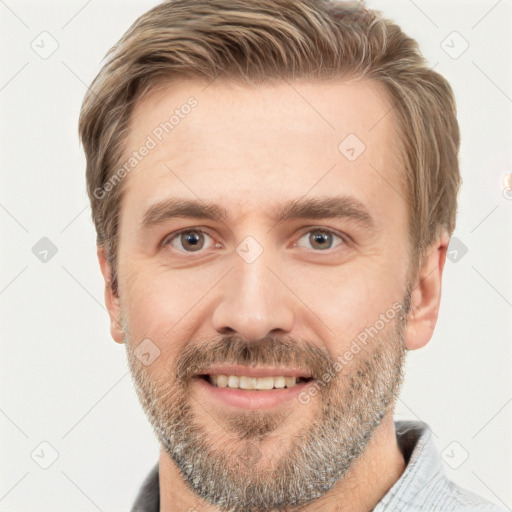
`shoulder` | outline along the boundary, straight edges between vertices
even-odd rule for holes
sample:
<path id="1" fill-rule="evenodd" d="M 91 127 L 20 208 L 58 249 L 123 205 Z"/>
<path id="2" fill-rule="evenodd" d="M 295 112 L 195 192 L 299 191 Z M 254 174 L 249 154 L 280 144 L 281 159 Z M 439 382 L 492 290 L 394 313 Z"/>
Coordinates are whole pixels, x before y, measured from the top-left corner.
<path id="1" fill-rule="evenodd" d="M 506 512 L 507 506 L 503 508 L 488 501 L 482 497 L 460 486 L 448 478 L 439 452 L 433 440 L 431 430 L 426 423 L 413 421 L 396 422 L 397 441 L 406 462 L 406 467 L 404 472 L 373 510 L 373 512 Z"/>
<path id="2" fill-rule="evenodd" d="M 505 508 L 500 507 L 490 502 L 478 495 L 464 488 L 463 488 L 451 481 L 446 479 L 442 494 L 440 497 L 440 501 L 442 505 L 439 511 L 470 512 L 505 512 Z"/>
<path id="3" fill-rule="evenodd" d="M 437 477 L 431 480 L 427 486 L 413 493 L 401 493 L 393 495 L 390 500 L 384 500 L 376 506 L 372 512 L 506 512 L 506 509 L 492 503 L 478 495 L 458 485 L 441 475 L 437 475 Z"/>

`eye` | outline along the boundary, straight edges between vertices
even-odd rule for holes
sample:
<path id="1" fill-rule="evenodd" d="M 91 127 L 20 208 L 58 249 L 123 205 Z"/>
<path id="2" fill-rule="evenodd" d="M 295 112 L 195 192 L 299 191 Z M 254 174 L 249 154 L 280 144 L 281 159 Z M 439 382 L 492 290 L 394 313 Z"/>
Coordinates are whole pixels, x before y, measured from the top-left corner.
<path id="1" fill-rule="evenodd" d="M 322 228 L 317 228 L 311 230 L 301 237 L 296 245 L 300 246 L 299 242 L 304 239 L 311 244 L 314 249 L 325 250 L 331 249 L 333 245 L 333 238 L 338 238 L 343 243 L 345 242 L 343 238 L 339 235 L 332 231 L 328 229 Z"/>
<path id="2" fill-rule="evenodd" d="M 162 247 L 170 246 L 178 252 L 199 252 L 203 249 L 211 248 L 214 244 L 212 237 L 202 230 L 195 228 L 188 228 L 169 235 L 162 243 Z M 334 239 L 338 239 L 341 241 L 334 248 L 345 243 L 344 238 L 333 231 L 325 228 L 315 228 L 302 235 L 298 242 L 294 246 L 304 247 L 300 242 L 306 239 L 306 243 L 310 243 L 312 248 L 318 251 L 325 251 L 333 248 Z M 215 244 L 216 247 L 222 244 Z"/>
<path id="3" fill-rule="evenodd" d="M 175 233 L 164 240 L 162 244 L 163 247 L 169 245 L 174 249 L 180 252 L 197 252 L 204 248 L 208 248 L 212 246 L 205 246 L 205 236 L 213 243 L 213 239 L 203 231 L 199 229 L 189 229 L 191 228 Z"/>

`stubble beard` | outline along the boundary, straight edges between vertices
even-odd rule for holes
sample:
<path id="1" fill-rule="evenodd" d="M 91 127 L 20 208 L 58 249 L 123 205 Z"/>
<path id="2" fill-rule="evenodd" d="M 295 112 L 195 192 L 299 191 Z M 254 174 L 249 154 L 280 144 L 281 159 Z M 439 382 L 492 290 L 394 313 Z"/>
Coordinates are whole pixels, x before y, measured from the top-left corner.
<path id="1" fill-rule="evenodd" d="M 393 408 L 401 387 L 406 353 L 404 342 L 405 315 L 398 315 L 374 338 L 328 383 L 324 383 L 316 398 L 307 405 L 295 402 L 290 410 L 254 410 L 208 418 L 216 427 L 223 426 L 221 436 L 212 437 L 211 432 L 195 411 L 203 412 L 190 393 L 190 361 L 226 361 L 242 364 L 253 362 L 269 365 L 301 361 L 316 370 L 332 368 L 335 362 L 327 351 L 296 340 L 267 338 L 260 343 L 246 343 L 238 337 L 222 337 L 217 341 L 185 348 L 166 379 L 152 380 L 147 370 L 133 355 L 127 329 L 125 340 L 128 360 L 136 392 L 142 407 L 163 449 L 175 463 L 188 486 L 201 498 L 225 512 L 257 512 L 297 510 L 326 494 L 336 483 L 340 482 L 361 454 L 384 417 Z M 281 425 L 297 430 L 294 435 L 285 437 L 278 432 Z M 297 428 L 285 420 L 291 415 L 303 424 Z M 401 313 L 407 312 L 410 297 L 406 296 Z M 312 374 L 318 376 L 325 372 Z"/>

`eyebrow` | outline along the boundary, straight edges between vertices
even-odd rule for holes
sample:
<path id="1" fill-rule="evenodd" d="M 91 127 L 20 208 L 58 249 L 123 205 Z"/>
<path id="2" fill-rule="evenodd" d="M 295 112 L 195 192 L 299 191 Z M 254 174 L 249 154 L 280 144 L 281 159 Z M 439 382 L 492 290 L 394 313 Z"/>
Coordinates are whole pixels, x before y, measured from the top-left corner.
<path id="1" fill-rule="evenodd" d="M 358 200 L 351 196 L 326 196 L 306 199 L 300 198 L 291 200 L 277 206 L 273 219 L 277 223 L 295 219 L 307 219 L 347 218 L 357 221 L 361 226 L 373 231 L 377 225 L 365 206 Z M 191 218 L 224 222 L 230 218 L 226 209 L 220 205 L 211 203 L 205 203 L 199 200 L 190 200 L 178 198 L 169 198 L 151 205 L 145 212 L 142 223 L 142 229 L 146 229 L 174 218 Z"/>

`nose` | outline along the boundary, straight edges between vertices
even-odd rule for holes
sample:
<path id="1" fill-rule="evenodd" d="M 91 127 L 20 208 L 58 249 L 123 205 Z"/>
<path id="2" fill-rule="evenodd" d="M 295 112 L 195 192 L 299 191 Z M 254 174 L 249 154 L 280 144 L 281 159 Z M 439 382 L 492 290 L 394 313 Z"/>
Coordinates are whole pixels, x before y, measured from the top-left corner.
<path id="1" fill-rule="evenodd" d="M 292 329 L 295 317 L 294 308 L 294 297 L 292 291 L 285 285 L 286 277 L 277 269 L 281 268 L 265 250 L 256 260 L 249 263 L 237 254 L 234 255 L 234 267 L 220 283 L 221 298 L 214 309 L 212 321 L 215 329 L 221 334 L 232 334 L 237 333 L 249 340 L 259 340 L 270 334 L 278 334 L 289 333 Z"/>

